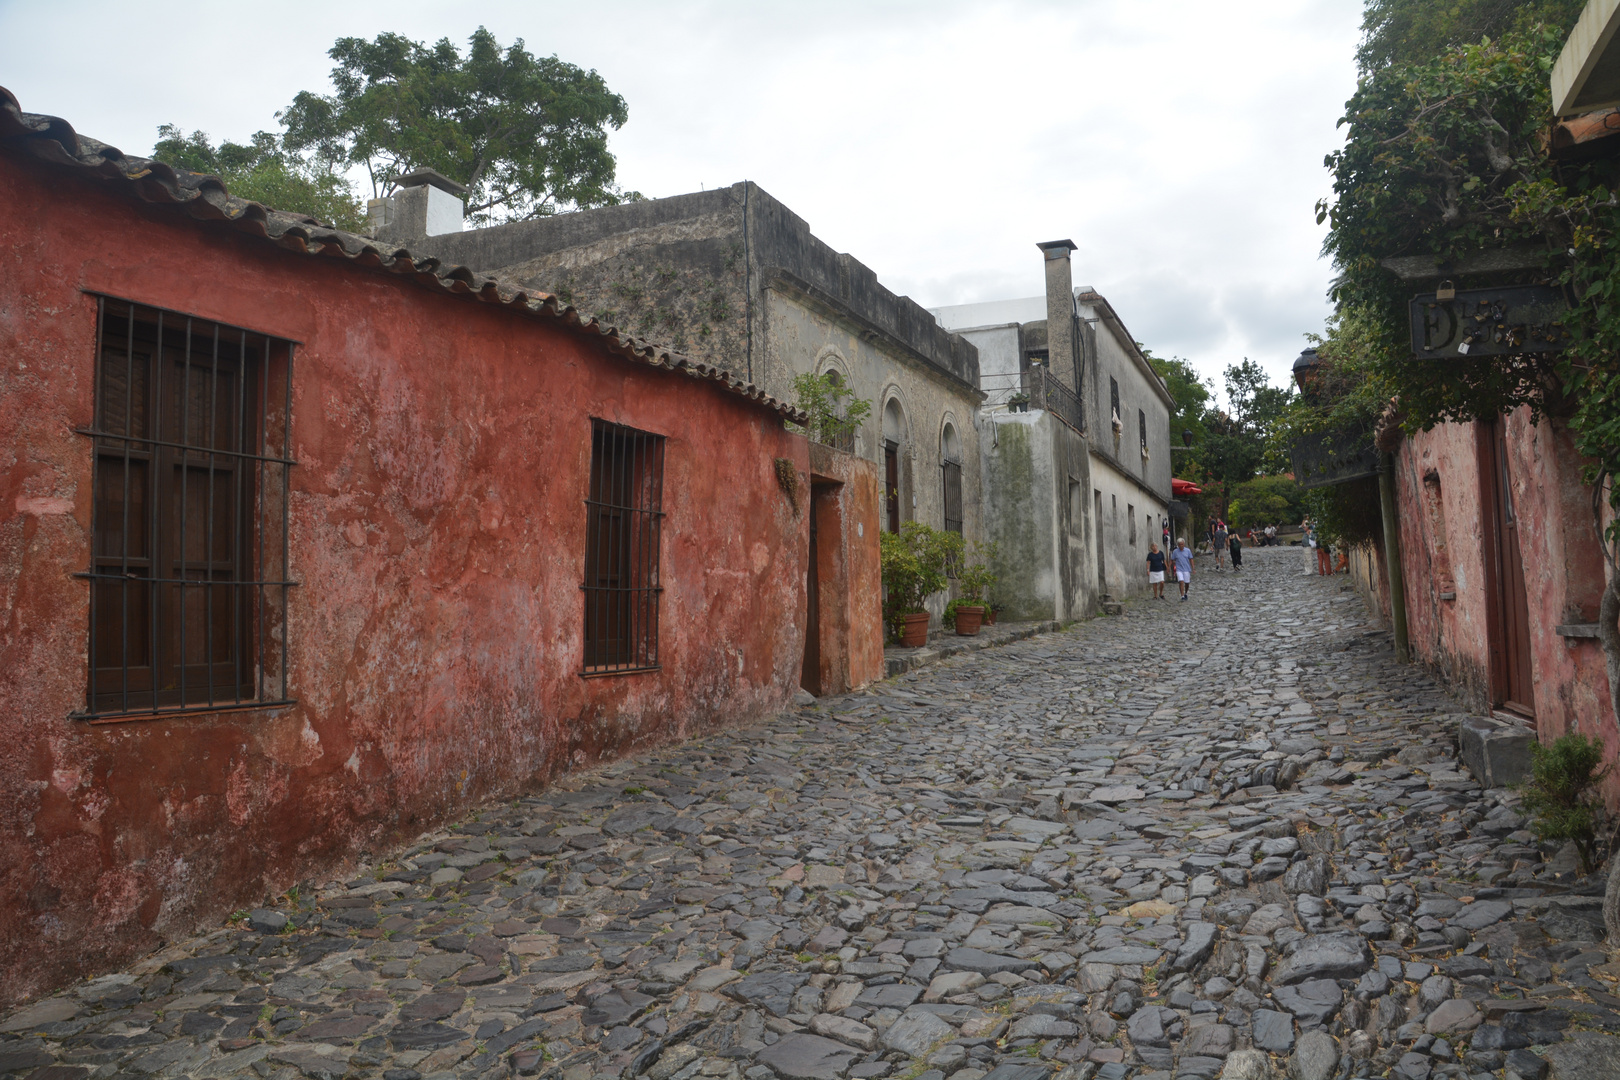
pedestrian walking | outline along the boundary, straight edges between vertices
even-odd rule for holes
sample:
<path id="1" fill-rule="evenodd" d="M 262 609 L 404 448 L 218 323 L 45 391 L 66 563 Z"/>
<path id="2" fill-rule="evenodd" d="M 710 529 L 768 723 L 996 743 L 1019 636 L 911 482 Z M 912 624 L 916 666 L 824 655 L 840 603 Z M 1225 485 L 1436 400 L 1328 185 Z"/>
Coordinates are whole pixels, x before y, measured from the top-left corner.
<path id="1" fill-rule="evenodd" d="M 1217 520 L 1212 535 L 1212 549 L 1214 557 L 1215 569 L 1219 572 L 1223 571 L 1228 537 L 1228 531 L 1224 521 Z"/>
<path id="2" fill-rule="evenodd" d="M 1156 543 L 1150 543 L 1150 550 L 1147 556 L 1148 577 L 1152 598 L 1164 600 L 1164 585 L 1166 569 L 1166 559 L 1164 554 Z"/>
<path id="3" fill-rule="evenodd" d="M 1172 561 L 1178 583 L 1180 587 L 1180 600 L 1184 602 L 1188 599 L 1188 594 L 1193 568 L 1193 553 L 1188 547 L 1184 537 L 1179 542 L 1177 547 L 1172 553 Z"/>
<path id="4" fill-rule="evenodd" d="M 1228 542 L 1229 552 L 1234 573 L 1241 570 L 1243 541 L 1235 530 L 1230 536 Z"/>
<path id="5" fill-rule="evenodd" d="M 1318 534 L 1316 552 L 1319 576 L 1330 576 L 1334 573 L 1331 560 L 1330 545 Z"/>

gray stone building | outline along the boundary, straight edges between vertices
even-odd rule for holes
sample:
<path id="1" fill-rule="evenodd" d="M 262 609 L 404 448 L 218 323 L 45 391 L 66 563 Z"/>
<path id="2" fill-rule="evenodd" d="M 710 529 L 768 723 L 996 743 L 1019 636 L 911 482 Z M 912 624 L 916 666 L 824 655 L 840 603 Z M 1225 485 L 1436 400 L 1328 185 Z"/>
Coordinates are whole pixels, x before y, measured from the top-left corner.
<path id="1" fill-rule="evenodd" d="M 944 328 L 920 305 L 883 287 L 869 267 L 816 239 L 805 221 L 750 181 L 725 188 L 465 231 L 446 228 L 419 244 L 435 256 L 551 293 L 596 319 L 740 374 L 772 395 L 793 401 L 795 375 L 832 372 L 860 398 L 872 402 L 871 416 L 847 448 L 878 465 L 886 485 L 881 527 L 893 530 L 909 519 L 960 532 L 969 543 L 983 538 L 978 411 L 981 399 L 977 348 Z M 391 200 L 372 207 L 379 237 L 419 241 L 428 231 L 428 208 L 456 186 L 426 172 Z"/>
<path id="2" fill-rule="evenodd" d="M 1001 544 L 1004 566 L 999 591 L 1012 617 L 1069 619 L 1094 611 L 1100 601 L 1144 592 L 1147 543 L 1158 539 L 1169 514 L 1170 486 L 1169 420 L 1174 402 L 1108 300 L 1088 286 L 1072 286 L 1070 254 L 1075 245 L 1066 240 L 1041 244 L 1047 289 L 1044 296 L 933 309 L 939 323 L 977 345 L 985 404 L 981 415 L 985 513 L 991 537 Z"/>

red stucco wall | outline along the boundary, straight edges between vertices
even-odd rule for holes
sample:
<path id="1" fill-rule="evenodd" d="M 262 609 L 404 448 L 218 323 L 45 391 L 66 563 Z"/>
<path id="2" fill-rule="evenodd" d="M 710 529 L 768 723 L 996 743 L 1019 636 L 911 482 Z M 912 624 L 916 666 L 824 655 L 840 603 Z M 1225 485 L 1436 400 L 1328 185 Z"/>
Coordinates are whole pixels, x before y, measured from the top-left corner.
<path id="1" fill-rule="evenodd" d="M 533 787 L 566 768 L 780 709 L 798 684 L 807 530 L 775 478 L 774 459 L 790 458 L 808 483 L 808 447 L 771 412 L 711 383 L 617 359 L 584 337 L 527 315 L 444 295 L 345 262 L 314 259 L 13 157 L 0 156 L 0 611 L 0 1006 L 110 965 L 486 798 Z M 285 709 L 91 726 L 67 718 L 84 704 L 88 586 L 71 575 L 88 567 L 91 446 L 74 428 L 91 423 L 95 302 L 88 289 L 296 340 L 291 526 L 291 690 L 299 704 Z M 592 416 L 666 435 L 660 672 L 580 679 L 586 476 Z"/>
<path id="2" fill-rule="evenodd" d="M 1555 630 L 1561 624 L 1595 622 L 1605 574 L 1591 507 L 1591 488 L 1582 481 L 1582 463 L 1563 424 L 1547 419 L 1532 425 L 1527 408 L 1503 418 L 1508 473 L 1520 524 L 1518 529 L 1528 602 L 1535 712 L 1539 737 L 1546 743 L 1573 730 L 1605 739 L 1611 761 L 1620 756 L 1620 732 L 1611 709 L 1604 657 L 1595 639 L 1562 637 Z M 1480 432 L 1474 424 L 1448 424 L 1410 437 L 1396 456 L 1396 478 L 1409 638 L 1414 659 L 1433 668 L 1477 711 L 1501 699 L 1501 689 L 1492 685 L 1491 650 L 1496 646 L 1487 593 L 1488 568 L 1482 538 L 1487 525 L 1480 506 L 1491 477 L 1481 477 Z M 1369 576 L 1384 574 L 1376 553 L 1355 566 L 1364 597 L 1376 586 L 1381 614 L 1389 616 L 1387 588 Z M 1610 775 L 1607 794 L 1612 805 L 1620 806 L 1620 776 Z"/>

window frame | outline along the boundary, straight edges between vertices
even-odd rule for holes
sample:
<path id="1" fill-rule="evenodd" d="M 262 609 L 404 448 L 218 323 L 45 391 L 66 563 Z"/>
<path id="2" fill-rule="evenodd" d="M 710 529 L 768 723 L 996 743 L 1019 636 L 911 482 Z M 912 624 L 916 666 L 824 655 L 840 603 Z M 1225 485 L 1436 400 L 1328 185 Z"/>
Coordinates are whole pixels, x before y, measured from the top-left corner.
<path id="1" fill-rule="evenodd" d="M 959 450 L 953 455 L 951 444 L 952 439 L 960 439 L 952 422 L 946 419 L 941 428 L 942 514 L 942 528 L 959 536 L 964 535 L 963 468 Z M 957 517 L 951 517 L 953 502 Z"/>
<path id="2" fill-rule="evenodd" d="M 586 521 L 582 597 L 580 677 L 599 678 L 660 670 L 661 543 L 665 514 L 661 508 L 668 437 L 591 416 L 590 456 L 586 484 Z M 602 447 L 615 446 L 611 459 Z"/>
<path id="3" fill-rule="evenodd" d="M 292 370 L 298 341 L 121 297 L 85 291 L 96 301 L 91 424 L 75 430 L 91 441 L 91 520 L 88 569 L 73 575 L 89 584 L 84 704 L 70 719 L 104 723 L 295 705 L 289 691 L 288 590 L 295 585 L 289 567 Z M 145 465 L 137 513 L 131 514 L 132 465 Z M 203 632 L 187 642 L 197 590 L 201 593 Z M 193 510 L 206 515 L 201 534 L 186 539 Z M 221 386 L 235 399 L 235 415 L 221 417 Z M 138 631 L 130 626 L 131 592 L 145 605 L 137 610 Z M 205 504 L 193 506 L 192 490 L 203 476 Z M 124 363 L 121 399 L 116 393 L 114 363 Z M 209 429 L 202 442 L 191 441 L 192 421 Z M 215 502 L 222 476 L 231 508 Z M 231 611 L 215 621 L 222 589 Z M 115 422 L 109 412 L 122 400 L 122 417 Z M 194 663 L 192 653 L 200 638 L 203 658 Z M 187 675 L 193 667 L 203 672 L 200 683 Z M 229 530 L 222 548 L 216 529 Z M 107 623 L 115 605 L 119 625 Z M 177 370 L 181 382 L 164 387 Z M 192 395 L 194 377 L 203 400 Z"/>

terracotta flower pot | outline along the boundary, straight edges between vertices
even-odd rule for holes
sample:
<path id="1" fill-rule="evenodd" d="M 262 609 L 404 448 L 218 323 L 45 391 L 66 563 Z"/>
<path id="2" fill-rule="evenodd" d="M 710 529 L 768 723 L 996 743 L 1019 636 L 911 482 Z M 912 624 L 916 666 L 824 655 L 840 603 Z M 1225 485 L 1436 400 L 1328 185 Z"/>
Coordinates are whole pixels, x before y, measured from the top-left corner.
<path id="1" fill-rule="evenodd" d="M 910 648 L 921 647 L 927 643 L 928 629 L 930 616 L 926 611 L 902 616 L 903 630 L 900 637 L 900 646 Z"/>
<path id="2" fill-rule="evenodd" d="M 997 612 L 992 608 L 985 606 L 983 620 L 984 625 L 995 625 L 997 621 Z"/>
<path id="3" fill-rule="evenodd" d="M 959 636 L 974 636 L 978 634 L 985 611 L 983 606 L 959 606 L 956 610 L 956 631 Z"/>

